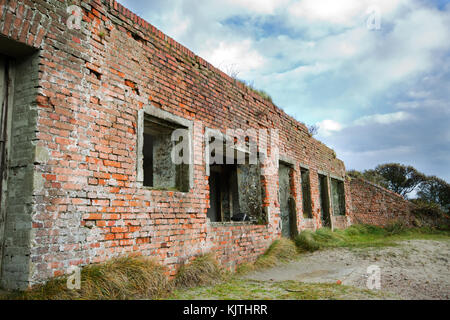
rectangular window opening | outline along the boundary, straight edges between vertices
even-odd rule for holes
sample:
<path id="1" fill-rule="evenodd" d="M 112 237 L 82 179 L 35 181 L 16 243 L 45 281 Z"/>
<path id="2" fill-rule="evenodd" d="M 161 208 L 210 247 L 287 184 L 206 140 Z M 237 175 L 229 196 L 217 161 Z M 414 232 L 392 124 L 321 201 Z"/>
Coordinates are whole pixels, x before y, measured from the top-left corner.
<path id="1" fill-rule="evenodd" d="M 183 142 L 182 138 L 176 142 L 172 140 L 172 135 L 175 130 L 179 129 L 183 129 L 187 130 L 188 128 L 181 125 L 157 118 L 153 116 L 145 114 L 144 119 L 143 146 L 143 186 L 161 190 L 169 190 L 185 192 L 189 192 L 189 165 L 184 163 L 176 164 L 172 158 L 172 150 L 177 144 Z M 183 148 L 178 156 L 183 157 Z"/>
<path id="2" fill-rule="evenodd" d="M 207 211 L 207 216 L 211 222 L 252 222 L 261 224 L 265 222 L 262 204 L 261 171 L 260 164 L 250 164 L 249 159 L 249 154 L 245 155 L 245 164 L 238 164 L 239 152 L 235 152 L 234 159 L 226 158 L 225 146 L 221 164 L 213 163 L 209 167 L 210 206 Z"/>

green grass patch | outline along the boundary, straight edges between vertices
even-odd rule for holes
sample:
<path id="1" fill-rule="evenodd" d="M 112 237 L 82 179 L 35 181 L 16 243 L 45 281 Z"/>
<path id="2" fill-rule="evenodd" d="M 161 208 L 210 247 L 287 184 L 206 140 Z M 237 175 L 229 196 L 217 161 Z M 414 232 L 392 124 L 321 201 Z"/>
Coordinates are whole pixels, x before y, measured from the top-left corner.
<path id="1" fill-rule="evenodd" d="M 317 232 L 307 231 L 301 232 L 294 240 L 296 245 L 301 252 L 312 252 L 323 249 L 341 247 L 375 247 L 394 246 L 399 241 L 418 239 L 436 240 L 449 239 L 450 232 L 426 227 L 422 228 L 406 228 L 401 224 L 393 224 L 384 228 L 368 225 L 355 225 L 343 230 L 337 230 L 333 232 L 329 229 L 325 228 L 315 231 Z"/>
<path id="2" fill-rule="evenodd" d="M 352 287 L 335 284 L 308 284 L 295 281 L 274 282 L 247 280 L 234 278 L 224 283 L 218 284 L 214 286 L 205 286 L 187 290 L 175 290 L 169 297 L 169 299 L 176 300 L 208 300 L 212 299 L 219 300 L 331 300 L 364 299 L 384 299 L 392 297 L 385 293 L 374 291 L 360 289 Z"/>

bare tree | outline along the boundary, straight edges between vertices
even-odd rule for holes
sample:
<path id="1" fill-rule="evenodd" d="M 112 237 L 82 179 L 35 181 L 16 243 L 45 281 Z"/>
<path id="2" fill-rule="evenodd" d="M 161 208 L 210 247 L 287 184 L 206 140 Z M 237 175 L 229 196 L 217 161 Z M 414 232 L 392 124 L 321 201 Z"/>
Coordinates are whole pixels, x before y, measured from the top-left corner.
<path id="1" fill-rule="evenodd" d="M 224 70 L 224 72 L 232 78 L 237 80 L 240 73 L 237 64 L 229 64 L 225 65 L 225 63 L 222 63 L 219 67 L 219 68 Z M 223 65 L 223 69 L 222 67 Z"/>
<path id="2" fill-rule="evenodd" d="M 319 125 L 310 125 L 308 126 L 307 126 L 309 133 L 311 136 L 315 136 L 319 133 L 319 129 L 320 129 Z"/>

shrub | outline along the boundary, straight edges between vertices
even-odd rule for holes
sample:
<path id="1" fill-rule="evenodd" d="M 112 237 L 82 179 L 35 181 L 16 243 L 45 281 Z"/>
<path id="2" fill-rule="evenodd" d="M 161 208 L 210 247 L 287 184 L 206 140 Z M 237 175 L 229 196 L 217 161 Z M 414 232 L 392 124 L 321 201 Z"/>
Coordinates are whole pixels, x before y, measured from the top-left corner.
<path id="1" fill-rule="evenodd" d="M 444 212 L 439 204 L 418 199 L 417 200 L 413 200 L 413 203 L 417 206 L 411 211 L 415 214 L 419 216 L 437 217 L 441 217 L 444 216 Z"/>
<path id="2" fill-rule="evenodd" d="M 397 221 L 387 224 L 384 229 L 388 232 L 389 235 L 397 235 L 403 233 L 408 230 L 408 228 L 403 221 Z"/>

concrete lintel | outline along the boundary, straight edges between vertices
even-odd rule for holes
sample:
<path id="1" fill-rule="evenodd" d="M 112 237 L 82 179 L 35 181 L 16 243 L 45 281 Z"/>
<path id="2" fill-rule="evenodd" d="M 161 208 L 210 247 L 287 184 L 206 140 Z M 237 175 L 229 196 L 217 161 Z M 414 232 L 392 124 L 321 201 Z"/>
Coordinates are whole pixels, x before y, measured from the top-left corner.
<path id="1" fill-rule="evenodd" d="M 299 163 L 300 168 L 303 169 L 310 170 L 310 167 L 309 166 L 302 163 Z"/>
<path id="2" fill-rule="evenodd" d="M 144 113 L 166 121 L 175 123 L 188 128 L 191 130 L 193 126 L 193 121 L 186 119 L 156 107 L 152 105 L 144 105 L 143 108 Z"/>
<path id="3" fill-rule="evenodd" d="M 336 175 L 330 173 L 330 178 L 344 182 L 345 180 L 345 178 L 340 177 Z"/>
<path id="4" fill-rule="evenodd" d="M 280 154 L 279 157 L 280 162 L 282 162 L 288 165 L 289 166 L 295 167 L 294 168 L 295 170 L 297 162 L 291 158 L 287 156 L 283 155 Z"/>

